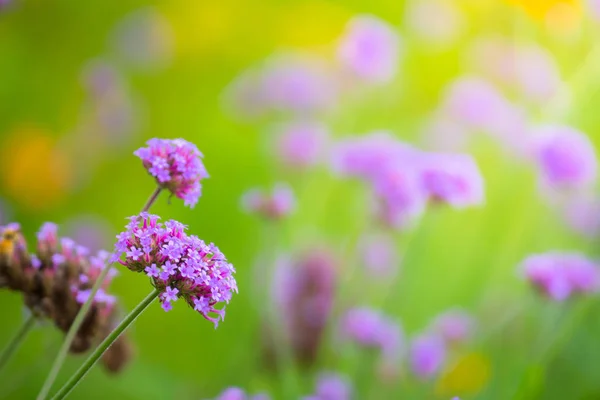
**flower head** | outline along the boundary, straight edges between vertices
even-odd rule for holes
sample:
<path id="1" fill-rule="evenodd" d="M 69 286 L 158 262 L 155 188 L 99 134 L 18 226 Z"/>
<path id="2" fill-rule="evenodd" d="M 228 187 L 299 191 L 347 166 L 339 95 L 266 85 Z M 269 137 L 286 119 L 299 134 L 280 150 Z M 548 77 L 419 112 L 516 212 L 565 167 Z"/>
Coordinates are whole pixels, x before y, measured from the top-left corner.
<path id="1" fill-rule="evenodd" d="M 600 288 L 600 271 L 597 264 L 580 254 L 576 253 L 570 253 L 551 252 L 547 253 L 531 255 L 522 262 L 521 267 L 524 276 L 530 283 L 547 296 L 556 301 L 563 301 L 569 298 L 572 294 L 581 293 L 592 293 L 597 292 Z"/>
<path id="2" fill-rule="evenodd" d="M 553 188 L 578 188 L 590 185 L 596 180 L 598 163 L 593 145 L 585 134 L 575 129 L 565 126 L 543 126 L 534 130 L 534 138 L 532 142 L 532 149 L 533 157 L 537 165 L 543 183 Z"/>
<path id="3" fill-rule="evenodd" d="M 277 155 L 283 164 L 296 168 L 304 168 L 316 164 L 322 156 L 328 135 L 328 130 L 324 125 L 313 122 L 295 122 L 280 126 L 279 133 Z"/>
<path id="4" fill-rule="evenodd" d="M 484 198 L 483 179 L 477 165 L 471 156 L 462 154 L 451 154 L 429 153 L 424 155 L 420 171 L 422 182 L 427 193 L 432 200 L 437 201 L 445 202 L 457 208 L 462 208 L 473 205 L 479 205 L 483 203 Z"/>
<path id="5" fill-rule="evenodd" d="M 361 15 L 353 18 L 348 24 L 338 49 L 338 58 L 342 64 L 357 76 L 365 80 L 380 83 L 388 82 L 395 76 L 400 56 L 401 44 L 400 37 L 391 25 L 376 17 L 369 15 Z"/>
<path id="6" fill-rule="evenodd" d="M 201 194 L 201 180 L 209 176 L 202 161 L 202 155 L 195 145 L 182 139 L 152 139 L 147 142 L 148 147 L 141 148 L 133 153 L 142 160 L 144 166 L 156 180 L 160 186 L 170 191 L 177 197 L 183 199 L 186 205 L 192 207 L 196 204 Z"/>
<path id="7" fill-rule="evenodd" d="M 438 333 L 447 343 L 460 343 L 470 338 L 473 332 L 474 326 L 474 319 L 466 312 L 459 309 L 451 309 L 437 316 L 433 324 L 433 330 Z"/>
<path id="8" fill-rule="evenodd" d="M 160 223 L 157 216 L 142 212 L 139 216 L 131 217 L 126 231 L 118 235 L 113 259 L 135 272 L 145 272 L 152 278 L 152 283 L 160 292 L 160 299 L 163 307 L 167 312 L 171 307 L 171 303 L 181 298 L 205 318 L 217 325 L 224 317 L 225 312 L 214 307 L 219 303 L 228 303 L 233 293 L 238 291 L 234 276 L 235 270 L 213 243 L 208 245 L 197 237 L 187 235 L 185 231 L 186 227 L 177 221 L 168 221 L 164 224 Z M 144 249 L 141 254 L 127 249 Z M 210 316 L 215 313 L 217 317 Z"/>
<path id="9" fill-rule="evenodd" d="M 443 339 L 438 335 L 426 333 L 414 338 L 411 344 L 410 353 L 410 362 L 413 373 L 421 378 L 427 379 L 432 377 L 437 374 L 444 364 L 446 357 L 446 349 Z"/>
<path id="10" fill-rule="evenodd" d="M 315 398 L 323 400 L 349 400 L 352 396 L 352 385 L 348 379 L 336 373 L 328 372 L 321 372 L 318 377 L 315 389 Z"/>
<path id="11" fill-rule="evenodd" d="M 243 195 L 241 200 L 243 209 L 249 213 L 255 213 L 269 219 L 280 219 L 290 214 L 295 209 L 295 199 L 294 194 L 290 186 L 285 183 L 277 183 L 273 188 L 271 193 L 266 193 L 259 189 L 252 189 L 248 191 Z"/>
<path id="12" fill-rule="evenodd" d="M 363 307 L 348 310 L 342 318 L 340 329 L 341 329 L 341 336 L 362 346 L 366 347 L 379 349 L 386 358 L 391 359 L 396 359 L 400 354 L 404 339 L 402 328 L 398 323 L 379 311 L 369 308 Z"/>

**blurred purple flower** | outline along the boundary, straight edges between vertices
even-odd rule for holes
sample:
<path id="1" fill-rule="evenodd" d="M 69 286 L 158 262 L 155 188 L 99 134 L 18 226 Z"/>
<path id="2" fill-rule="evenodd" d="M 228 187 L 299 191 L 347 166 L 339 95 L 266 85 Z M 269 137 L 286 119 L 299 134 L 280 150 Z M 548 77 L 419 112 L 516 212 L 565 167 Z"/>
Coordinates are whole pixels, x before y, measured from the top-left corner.
<path id="1" fill-rule="evenodd" d="M 591 238 L 597 238 L 600 234 L 600 197 L 589 195 L 577 195 L 574 197 L 569 199 L 563 210 L 565 219 L 568 226 L 576 232 L 584 236 Z"/>
<path id="2" fill-rule="evenodd" d="M 563 301 L 569 298 L 572 294 L 579 293 L 592 293 L 597 292 L 600 287 L 600 271 L 597 264 L 593 261 L 580 254 L 576 253 L 549 252 L 542 254 L 535 254 L 528 257 L 522 262 L 521 267 L 525 277 L 530 283 L 543 293 L 554 300 L 559 301 Z"/>
<path id="3" fill-rule="evenodd" d="M 412 340 L 410 352 L 410 362 L 413 373 L 419 377 L 425 379 L 431 378 L 439 372 L 446 360 L 446 350 L 443 339 L 439 336 L 434 334 L 426 333 L 416 337 Z"/>
<path id="4" fill-rule="evenodd" d="M 471 77 L 463 77 L 452 83 L 447 89 L 442 104 L 443 111 L 448 115 L 460 122 L 474 129 L 488 130 L 496 126 L 508 105 L 508 103 L 502 95 L 489 83 L 482 79 Z"/>
<path id="5" fill-rule="evenodd" d="M 422 184 L 419 171 L 412 166 L 403 163 L 399 163 L 393 167 L 389 166 L 378 174 L 374 181 L 374 191 L 376 199 L 376 211 L 383 222 L 392 228 L 401 229 L 408 227 L 422 215 L 426 208 L 427 194 Z"/>
<path id="6" fill-rule="evenodd" d="M 240 388 L 236 387 L 231 387 L 226 389 L 218 396 L 213 400 L 270 400 L 270 396 L 264 393 L 253 395 L 255 396 L 248 396 L 245 391 Z"/>
<path id="7" fill-rule="evenodd" d="M 337 97 L 337 85 L 331 72 L 322 61 L 314 58 L 297 55 L 283 55 L 270 60 L 265 65 L 262 81 L 263 95 L 270 107 L 277 111 L 290 111 L 303 114 L 319 112 L 330 108 L 335 105 Z"/>
<path id="8" fill-rule="evenodd" d="M 249 70 L 243 72 L 231 82 L 225 90 L 223 97 L 224 104 L 228 111 L 243 119 L 249 119 L 261 117 L 270 110 L 270 105 L 264 92 L 261 71 L 253 70 Z"/>
<path id="9" fill-rule="evenodd" d="M 452 309 L 443 313 L 436 317 L 433 323 L 433 330 L 439 334 L 448 344 L 465 342 L 467 340 L 472 336 L 474 328 L 474 321 L 470 314 L 463 310 L 459 309 Z"/>
<path id="10" fill-rule="evenodd" d="M 378 277 L 388 277 L 394 273 L 399 269 L 400 257 L 396 249 L 396 244 L 390 235 L 378 234 L 372 234 L 370 235 L 365 235 L 360 239 L 359 249 L 361 260 L 369 274 Z"/>
<path id="11" fill-rule="evenodd" d="M 194 144 L 181 139 L 150 139 L 147 143 L 148 147 L 140 148 L 133 153 L 143 161 L 144 166 L 162 188 L 168 189 L 175 196 L 184 200 L 185 205 L 193 208 L 201 195 L 201 180 L 207 178 L 208 174 L 202 161 L 203 155 Z"/>
<path id="12" fill-rule="evenodd" d="M 343 339 L 352 341 L 362 346 L 369 348 L 375 348 L 379 349 L 384 357 L 389 360 L 396 360 L 400 357 L 404 341 L 404 337 L 402 329 L 399 323 L 391 319 L 379 311 L 371 308 L 362 307 L 348 310 L 342 318 L 340 328 L 340 334 Z"/>
<path id="13" fill-rule="evenodd" d="M 356 75 L 364 80 L 379 83 L 384 83 L 393 79 L 397 71 L 401 48 L 401 41 L 399 35 L 391 25 L 372 15 L 360 15 L 353 18 L 348 22 L 345 33 L 338 48 L 338 57 L 341 63 Z"/>
<path id="14" fill-rule="evenodd" d="M 339 175 L 347 177 L 357 177 L 369 180 L 372 180 L 391 165 L 393 165 L 401 161 L 408 164 L 418 157 L 420 152 L 411 146 L 395 138 L 390 132 L 384 131 L 376 131 L 364 136 L 345 139 L 340 141 L 334 145 L 331 154 L 331 168 L 333 172 Z"/>
<path id="15" fill-rule="evenodd" d="M 293 168 L 303 168 L 314 165 L 319 162 L 324 153 L 329 133 L 325 125 L 315 122 L 300 121 L 289 123 L 279 127 L 277 134 L 279 135 L 277 143 L 277 156 L 283 164 Z"/>
<path id="16" fill-rule="evenodd" d="M 587 0 L 587 4 L 589 9 L 591 13 L 592 18 L 597 19 L 595 20 L 600 20 L 600 0 Z"/>
<path id="17" fill-rule="evenodd" d="M 541 126 L 534 130 L 531 146 L 531 151 L 538 168 L 543 183 L 552 188 L 575 188 L 593 184 L 596 180 L 598 164 L 594 148 L 587 135 L 571 127 L 555 125 Z"/>
<path id="18" fill-rule="evenodd" d="M 475 161 L 470 155 L 459 154 L 428 153 L 422 156 L 422 164 L 420 168 L 421 179 L 425 189 L 430 198 L 434 201 L 447 203 L 454 207 L 459 208 L 481 205 L 484 201 L 484 190 L 483 178 Z"/>
<path id="19" fill-rule="evenodd" d="M 289 215 L 295 209 L 295 196 L 290 186 L 285 183 L 277 183 L 273 188 L 272 193 L 267 193 L 259 189 L 251 189 L 244 193 L 241 199 L 242 208 L 245 212 L 257 214 L 268 219 L 280 219 Z"/>
<path id="20" fill-rule="evenodd" d="M 337 282 L 336 263 L 335 259 L 327 250 L 317 249 L 304 254 L 292 261 L 286 258 L 282 258 L 278 260 L 272 283 L 272 297 L 283 326 L 286 339 L 291 347 L 296 358 L 301 362 L 309 364 L 314 361 L 318 351 L 322 335 L 330 316 Z"/>
<path id="21" fill-rule="evenodd" d="M 165 18 L 153 8 L 149 7 L 137 10 L 123 18 L 116 26 L 113 33 L 112 44 L 118 55 L 130 65 L 146 69 L 149 68 L 162 67 L 169 63 L 172 57 L 174 40 L 173 35 L 172 28 L 166 18 Z"/>
<path id="22" fill-rule="evenodd" d="M 143 213 L 138 216 L 131 217 L 126 231 L 118 235 L 112 262 L 118 262 L 135 272 L 143 272 L 150 266 L 149 273 L 155 275 L 156 270 L 151 267 L 155 265 L 165 265 L 169 262 L 178 266 L 175 274 L 161 274 L 158 279 L 154 277 L 152 283 L 160 292 L 160 299 L 165 309 L 171 309 L 171 301 L 182 298 L 205 318 L 217 326 L 219 319 L 223 320 L 225 312 L 224 308 L 220 310 L 214 307 L 219 303 L 229 303 L 233 293 L 237 293 L 237 286 L 234 276 L 235 270 L 225 257 L 214 244 L 207 244 L 195 236 L 188 236 L 185 231 L 186 227 L 173 219 L 163 224 L 158 222 L 158 216 Z M 208 314 L 217 314 L 216 318 Z M 120 259 L 124 253 L 124 259 Z"/>
<path id="23" fill-rule="evenodd" d="M 352 387 L 350 381 L 346 378 L 338 374 L 330 372 L 321 372 L 319 375 L 316 385 L 314 398 L 321 400 L 350 400 L 352 396 Z"/>

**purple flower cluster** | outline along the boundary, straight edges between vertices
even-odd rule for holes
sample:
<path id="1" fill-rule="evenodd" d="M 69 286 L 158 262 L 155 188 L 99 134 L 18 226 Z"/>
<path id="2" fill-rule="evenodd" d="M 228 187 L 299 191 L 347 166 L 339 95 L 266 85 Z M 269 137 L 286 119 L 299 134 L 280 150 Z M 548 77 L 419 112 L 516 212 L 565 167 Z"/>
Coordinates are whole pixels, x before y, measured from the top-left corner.
<path id="1" fill-rule="evenodd" d="M 318 377 L 315 387 L 315 393 L 312 395 L 303 397 L 302 400 L 350 400 L 352 397 L 352 385 L 348 379 L 336 373 L 330 372 L 321 372 Z"/>
<path id="2" fill-rule="evenodd" d="M 144 166 L 155 179 L 161 187 L 167 189 L 177 197 L 183 199 L 187 206 L 194 207 L 201 194 L 201 187 L 200 180 L 209 177 L 202 161 L 202 154 L 195 145 L 182 139 L 158 139 L 154 138 L 147 142 L 148 147 L 140 148 L 133 153 L 143 161 Z"/>
<path id="3" fill-rule="evenodd" d="M 215 398 L 215 400 L 270 400 L 271 397 L 268 394 L 262 393 L 251 396 L 247 395 L 244 390 L 238 387 L 229 387 L 224 390 L 220 395 Z"/>
<path id="4" fill-rule="evenodd" d="M 326 126 L 320 123 L 305 121 L 299 121 L 286 124 L 278 128 L 277 156 L 283 164 L 293 168 L 305 168 L 314 165 L 321 160 L 329 133 Z"/>
<path id="5" fill-rule="evenodd" d="M 219 310 L 214 307 L 219 303 L 230 301 L 233 292 L 237 292 L 237 285 L 232 273 L 236 271 L 214 244 L 207 244 L 195 236 L 186 234 L 184 225 L 174 220 L 169 220 L 163 224 L 158 221 L 159 217 L 145 213 L 139 215 L 130 217 L 130 223 L 126 226 L 127 230 L 118 235 L 113 261 L 118 261 L 129 269 L 135 272 L 144 272 L 150 277 L 153 284 L 160 292 L 160 299 L 164 310 L 169 312 L 175 300 L 182 298 L 205 318 L 217 325 L 224 317 L 225 313 L 224 309 Z M 213 312 L 217 317 L 210 316 Z"/>
<path id="6" fill-rule="evenodd" d="M 340 175 L 362 178 L 372 185 L 380 215 L 387 224 L 396 227 L 403 227 L 421 215 L 425 209 L 428 200 L 447 203 L 457 208 L 479 205 L 484 201 L 483 180 L 476 164 L 470 156 L 461 154 L 448 154 L 424 152 L 410 146 L 383 132 L 377 132 L 362 138 L 348 139 L 339 143 L 334 149 L 332 157 L 332 169 Z"/>
<path id="7" fill-rule="evenodd" d="M 473 334 L 475 323 L 472 316 L 464 310 L 458 309 L 451 309 L 436 317 L 433 323 L 432 331 L 437 333 L 442 337 L 446 344 L 457 344 L 462 343 L 469 339 Z"/>
<path id="8" fill-rule="evenodd" d="M 245 212 L 257 214 L 268 219 L 280 219 L 290 214 L 295 209 L 295 199 L 294 194 L 290 186 L 284 183 L 278 183 L 273 188 L 271 193 L 264 192 L 263 190 L 257 188 L 248 190 L 242 197 L 241 202 L 242 207 Z"/>
<path id="9" fill-rule="evenodd" d="M 362 307 L 348 310 L 342 318 L 340 329 L 342 338 L 352 341 L 364 347 L 379 349 L 384 357 L 389 360 L 397 360 L 401 355 L 404 338 L 403 331 L 399 323 L 391 319 L 379 311 L 371 308 Z"/>
<path id="10" fill-rule="evenodd" d="M 542 126 L 534 130 L 531 150 L 538 167 L 542 182 L 549 187 L 558 189 L 565 188 L 580 188 L 589 186 L 595 182 L 597 175 L 598 162 L 593 145 L 585 134 L 573 128 L 565 126 Z"/>
<path id="11" fill-rule="evenodd" d="M 600 288 L 600 271 L 597 263 L 578 253 L 560 252 L 548 252 L 550 253 L 537 254 L 529 256 L 522 262 L 521 267 L 524 276 L 530 283 L 544 294 L 550 298 L 557 301 L 563 301 L 575 294 L 596 293 Z"/>
<path id="12" fill-rule="evenodd" d="M 365 80 L 380 83 L 388 82 L 395 76 L 400 55 L 401 45 L 400 37 L 391 25 L 376 17 L 369 15 L 359 15 L 350 20 L 338 49 L 338 57 L 343 66 L 344 66 L 357 76 Z"/>
<path id="13" fill-rule="evenodd" d="M 410 350 L 410 362 L 411 368 L 414 374 L 421 378 L 426 379 L 430 378 L 437 374 L 442 367 L 446 360 L 446 349 L 444 341 L 441 336 L 430 333 L 425 333 L 414 338 L 411 343 Z"/>

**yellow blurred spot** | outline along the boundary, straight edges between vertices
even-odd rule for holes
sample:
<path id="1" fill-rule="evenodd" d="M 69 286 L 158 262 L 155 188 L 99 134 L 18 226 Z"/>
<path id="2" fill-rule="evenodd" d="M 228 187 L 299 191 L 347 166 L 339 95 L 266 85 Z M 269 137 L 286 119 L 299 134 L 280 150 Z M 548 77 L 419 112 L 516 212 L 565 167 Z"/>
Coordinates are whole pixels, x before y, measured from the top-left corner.
<path id="1" fill-rule="evenodd" d="M 351 15 L 349 11 L 339 6 L 329 2 L 323 1 L 309 1 L 296 4 L 291 4 L 281 10 L 277 25 L 278 44 L 283 46 L 302 47 L 307 47 L 332 44 L 342 33 L 347 21 Z"/>
<path id="2" fill-rule="evenodd" d="M 470 394 L 475 394 L 481 390 L 485 386 L 489 379 L 490 373 L 490 367 L 489 360 L 484 356 L 478 353 L 471 353 L 462 357 L 453 365 L 446 369 L 439 380 L 437 387 L 437 392 L 442 396 L 446 396 Z"/>
<path id="3" fill-rule="evenodd" d="M 12 132 L 2 145 L 1 156 L 1 177 L 7 194 L 26 207 L 37 210 L 52 207 L 64 197 L 68 184 L 70 175 L 69 162 L 65 156 L 56 148 L 54 140 L 42 130 L 29 127 L 23 127 Z"/>
<path id="4" fill-rule="evenodd" d="M 574 9 L 581 9 L 580 0 L 508 0 L 509 2 L 517 5 L 522 7 L 528 14 L 535 18 L 540 20 L 544 20 L 553 9 L 558 6 L 559 8 L 565 5 L 573 8 Z"/>
<path id="5" fill-rule="evenodd" d="M 546 13 L 546 23 L 550 31 L 562 33 L 566 34 L 574 31 L 579 28 L 582 17 L 582 11 L 580 6 L 579 8 L 579 3 L 575 4 L 563 3 L 557 3 Z"/>

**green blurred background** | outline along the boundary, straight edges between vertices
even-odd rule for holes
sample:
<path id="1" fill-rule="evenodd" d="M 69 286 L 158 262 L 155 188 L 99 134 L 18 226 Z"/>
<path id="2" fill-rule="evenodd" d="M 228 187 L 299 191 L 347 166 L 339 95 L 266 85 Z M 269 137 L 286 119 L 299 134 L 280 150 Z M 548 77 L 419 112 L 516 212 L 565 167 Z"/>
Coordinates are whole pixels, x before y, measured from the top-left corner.
<path id="1" fill-rule="evenodd" d="M 250 271 L 265 240 L 265 226 L 240 211 L 239 198 L 247 188 L 288 179 L 298 194 L 298 211 L 279 227 L 278 239 L 268 244 L 277 250 L 291 250 L 324 243 L 342 254 L 367 213 L 364 189 L 358 184 L 333 180 L 325 167 L 302 177 L 279 169 L 265 145 L 268 122 L 247 123 L 234 119 L 223 107 L 223 90 L 240 72 L 276 51 L 311 51 L 329 58 L 350 16 L 369 12 L 397 26 L 405 41 L 406 52 L 400 77 L 393 83 L 349 99 L 325 120 L 336 136 L 389 128 L 402 139 L 419 143 L 419 127 L 437 105 L 443 87 L 464 70 L 464 51 L 474 38 L 498 33 L 517 41 L 536 41 L 551 50 L 572 90 L 572 106 L 559 115 L 546 115 L 543 109 L 531 110 L 534 120 L 570 123 L 583 130 L 599 145 L 600 122 L 595 111 L 599 100 L 600 74 L 594 51 L 600 37 L 599 25 L 588 22 L 583 4 L 565 0 L 567 10 L 551 21 L 540 17 L 553 1 L 455 1 L 465 21 L 463 34 L 450 45 L 435 49 L 408 33 L 403 25 L 406 2 L 397 0 L 301 1 L 236 0 L 147 2 L 126 0 L 99 2 L 39 0 L 15 0 L 0 11 L 0 195 L 4 206 L 4 222 L 19 221 L 29 239 L 45 220 L 63 224 L 80 217 L 101 219 L 107 247 L 128 216 L 138 212 L 155 186 L 132 153 L 151 137 L 183 138 L 198 144 L 210 174 L 199 203 L 193 211 L 163 195 L 151 211 L 187 223 L 191 231 L 207 241 L 214 241 L 236 267 L 240 292 L 227 308 L 227 319 L 216 329 L 188 308 L 177 306 L 167 314 L 155 303 L 129 330 L 137 355 L 125 372 L 113 377 L 96 367 L 73 393 L 72 399 L 202 399 L 216 396 L 225 386 L 238 385 L 253 393 L 264 390 L 285 399 L 282 377 L 260 368 L 260 320 L 268 306 L 252 298 Z M 403 257 L 401 277 L 392 283 L 372 284 L 357 303 L 381 306 L 401 320 L 408 334 L 421 330 L 433 316 L 447 308 L 460 305 L 474 313 L 481 331 L 468 350 L 475 364 L 466 361 L 456 377 L 388 392 L 363 391 L 358 398 L 445 398 L 466 392 L 465 398 L 497 399 L 520 398 L 600 399 L 600 304 L 595 298 L 551 305 L 536 297 L 517 276 L 516 266 L 527 254 L 555 249 L 580 250 L 595 256 L 595 241 L 572 234 L 538 192 L 533 170 L 525 163 L 510 158 L 492 140 L 480 139 L 471 148 L 486 178 L 486 207 L 458 212 L 449 208 L 430 210 L 416 229 L 397 238 Z M 41 326 L 33 332 L 0 378 L 0 398 L 35 398 L 60 344 L 61 335 L 50 326 Z M 123 99 L 135 109 L 134 120 L 117 134 L 94 125 L 93 103 L 81 76 L 94 60 L 106 61 L 120 73 Z M 146 278 L 123 270 L 112 286 L 125 310 L 133 308 L 150 289 Z M 0 292 L 0 344 L 7 343 L 25 313 L 19 294 Z M 132 38 L 133 47 L 121 46 L 122 37 L 141 15 L 152 16 L 149 50 Z M 63 382 L 84 359 L 71 356 L 56 382 Z M 301 394 L 311 392 L 313 370 L 298 377 Z M 352 373 L 352 362 L 336 364 L 327 357 L 322 367 Z M 370 374 L 354 377 L 361 388 L 378 385 Z M 536 346 L 547 339 L 553 350 L 539 358 Z"/>

